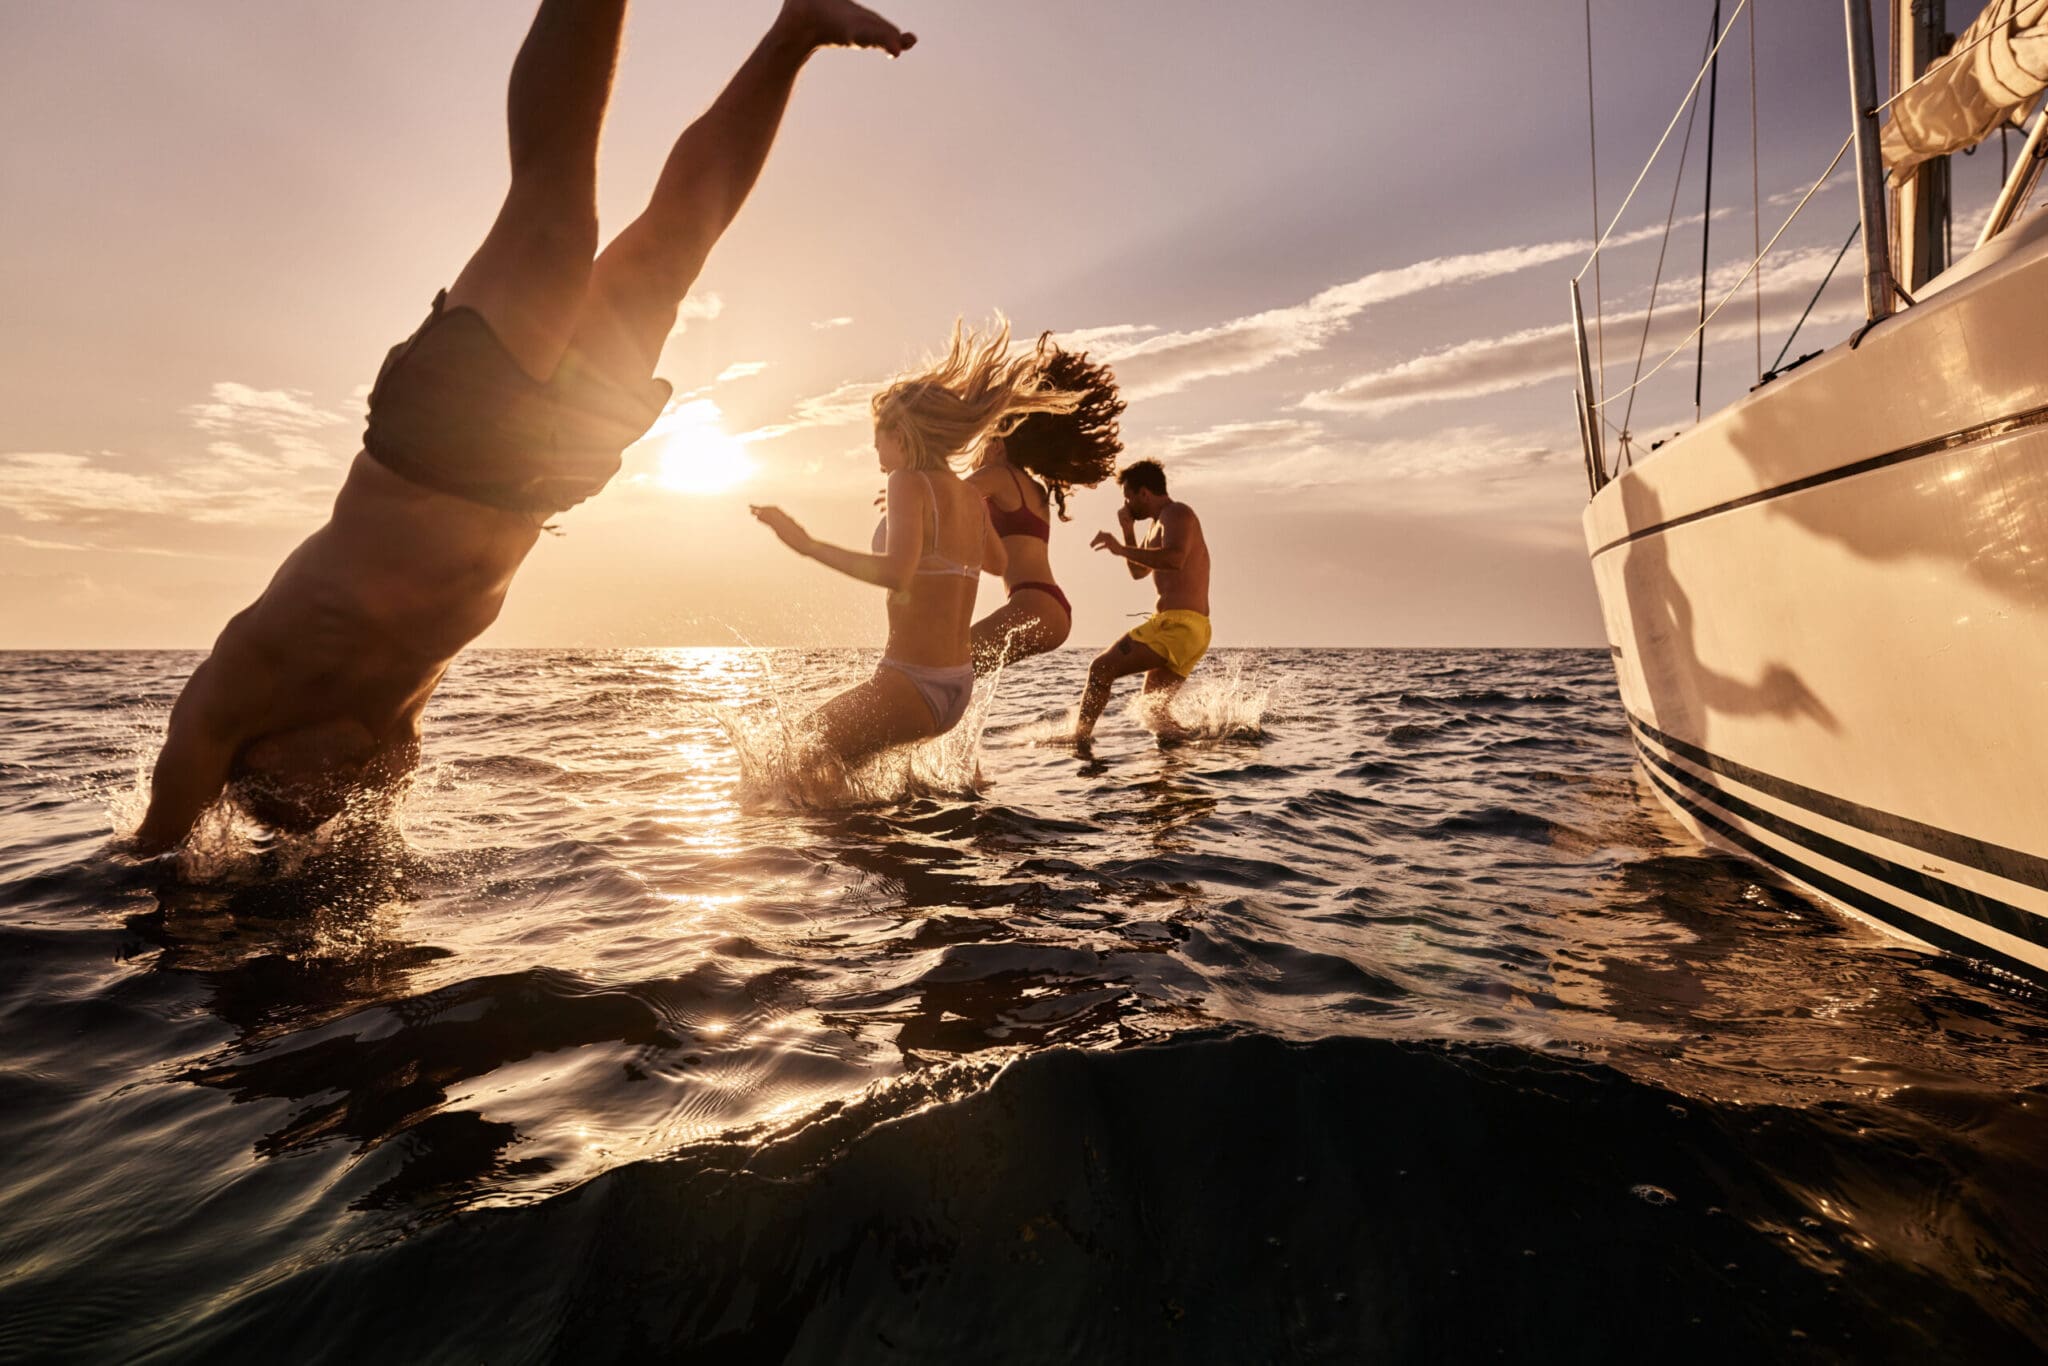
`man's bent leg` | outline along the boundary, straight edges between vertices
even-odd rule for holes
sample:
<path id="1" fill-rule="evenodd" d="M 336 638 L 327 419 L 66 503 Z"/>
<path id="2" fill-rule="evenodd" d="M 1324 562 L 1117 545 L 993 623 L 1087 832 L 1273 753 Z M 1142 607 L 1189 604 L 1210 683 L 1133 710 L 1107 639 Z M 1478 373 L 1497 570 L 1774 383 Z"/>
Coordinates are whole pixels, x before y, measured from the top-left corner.
<path id="1" fill-rule="evenodd" d="M 1167 669 L 1166 661 L 1148 647 L 1133 641 L 1127 633 L 1106 650 L 1091 664 L 1087 682 L 1078 708 L 1076 738 L 1088 738 L 1101 714 L 1106 708 L 1114 682 L 1119 678 L 1152 670 Z"/>
<path id="2" fill-rule="evenodd" d="M 1187 679 L 1169 668 L 1153 668 L 1148 671 L 1143 691 L 1148 695 L 1156 695 L 1162 700 L 1168 699 L 1180 689 Z"/>
<path id="3" fill-rule="evenodd" d="M 507 350 L 533 379 L 546 379 L 556 368 L 573 332 L 597 248 L 596 175 L 599 136 L 617 62 L 627 0 L 543 0 L 512 69 L 507 98 L 512 185 L 492 229 L 449 289 L 448 305 L 471 307 L 484 317 Z"/>
<path id="4" fill-rule="evenodd" d="M 814 52 L 825 46 L 864 46 L 897 55 L 916 40 L 852 0 L 787 0 L 776 22 L 707 111 L 686 129 L 669 156 L 648 206 L 600 255 L 592 273 L 573 345 L 594 368 L 626 381 L 651 374 L 677 318 L 678 309 L 716 242 L 737 215 L 766 162 L 799 72 Z"/>

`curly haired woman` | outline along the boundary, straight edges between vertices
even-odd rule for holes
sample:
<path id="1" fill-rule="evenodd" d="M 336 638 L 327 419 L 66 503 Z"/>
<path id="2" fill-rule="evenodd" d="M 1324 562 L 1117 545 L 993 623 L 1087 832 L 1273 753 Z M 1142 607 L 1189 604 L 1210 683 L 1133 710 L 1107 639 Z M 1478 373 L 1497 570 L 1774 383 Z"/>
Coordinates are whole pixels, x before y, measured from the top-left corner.
<path id="1" fill-rule="evenodd" d="M 954 463 L 987 437 L 1006 435 L 1030 415 L 1072 411 L 1082 398 L 1048 386 L 1038 353 L 1011 359 L 1009 326 L 1001 322 L 980 337 L 956 324 L 947 356 L 921 373 L 901 378 L 879 391 L 872 402 L 878 463 L 888 477 L 884 518 L 867 553 L 819 543 L 778 507 L 756 506 L 753 514 L 798 553 L 888 592 L 888 644 L 874 676 L 828 702 L 809 718 L 809 727 L 844 763 L 855 763 L 888 748 L 941 735 L 958 723 L 972 697 L 971 623 L 979 575 L 1006 568 L 1006 553 L 980 495 L 955 474 Z"/>
<path id="2" fill-rule="evenodd" d="M 1076 400 L 1069 411 L 1032 413 L 1005 435 L 992 435 L 983 443 L 966 484 L 983 496 L 1008 558 L 1001 571 L 1008 594 L 1005 603 L 973 626 L 973 659 L 978 673 L 1061 647 L 1072 629 L 1071 604 L 1053 579 L 1049 557 L 1052 512 L 1067 521 L 1066 498 L 1071 487 L 1092 487 L 1114 474 L 1121 447 L 1118 419 L 1126 407 L 1110 368 L 1051 344 L 1048 333 L 1039 339 L 1037 354 L 1040 378 L 1047 388 Z"/>

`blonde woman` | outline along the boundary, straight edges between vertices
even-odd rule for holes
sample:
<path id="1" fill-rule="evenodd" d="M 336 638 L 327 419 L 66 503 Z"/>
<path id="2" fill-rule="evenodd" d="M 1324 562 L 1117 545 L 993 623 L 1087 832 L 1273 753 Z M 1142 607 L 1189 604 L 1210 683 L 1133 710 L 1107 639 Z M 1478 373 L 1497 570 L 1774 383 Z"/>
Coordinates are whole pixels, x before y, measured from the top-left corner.
<path id="1" fill-rule="evenodd" d="M 896 380 L 873 398 L 875 449 L 887 482 L 884 517 L 867 553 L 818 542 L 777 506 L 754 506 L 751 511 L 790 548 L 846 575 L 887 590 L 888 640 L 883 661 L 871 678 L 827 702 L 809 720 L 823 744 L 845 763 L 857 762 L 883 750 L 943 734 L 957 724 L 971 700 L 973 685 L 971 623 L 979 575 L 1002 572 L 1008 558 L 979 494 L 956 475 L 954 464 L 991 434 L 1002 435 L 1032 413 L 1071 411 L 1080 398 L 1047 388 L 1036 352 L 1011 359 L 1009 326 L 1001 321 L 980 336 L 956 324 L 947 355 L 924 372 Z"/>
<path id="2" fill-rule="evenodd" d="M 1071 604 L 1052 576 L 1049 553 L 1053 514 L 1067 521 L 1066 496 L 1072 487 L 1093 487 L 1114 474 L 1121 445 L 1118 420 L 1126 406 L 1110 368 L 1052 344 L 1048 333 L 1037 344 L 1041 383 L 1076 400 L 1069 411 L 1033 413 L 1004 435 L 991 435 L 981 446 L 966 482 L 987 501 L 991 520 L 1007 551 L 1008 564 L 1001 572 L 1007 593 L 1005 602 L 973 627 L 974 664 L 982 674 L 1017 660 L 1058 649 L 1067 639 L 1072 626 Z"/>

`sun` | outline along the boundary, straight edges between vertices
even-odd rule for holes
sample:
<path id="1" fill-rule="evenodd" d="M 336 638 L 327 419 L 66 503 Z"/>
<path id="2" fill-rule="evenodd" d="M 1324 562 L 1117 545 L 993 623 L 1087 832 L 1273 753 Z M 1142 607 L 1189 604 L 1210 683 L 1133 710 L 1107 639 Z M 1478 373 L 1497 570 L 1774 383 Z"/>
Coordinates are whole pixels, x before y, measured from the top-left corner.
<path id="1" fill-rule="evenodd" d="M 662 414 L 644 440 L 657 445 L 656 483 L 663 488 L 680 493 L 704 495 L 726 492 L 743 482 L 758 469 L 747 453 L 746 442 L 724 431 L 719 405 L 706 397 L 687 401 Z"/>

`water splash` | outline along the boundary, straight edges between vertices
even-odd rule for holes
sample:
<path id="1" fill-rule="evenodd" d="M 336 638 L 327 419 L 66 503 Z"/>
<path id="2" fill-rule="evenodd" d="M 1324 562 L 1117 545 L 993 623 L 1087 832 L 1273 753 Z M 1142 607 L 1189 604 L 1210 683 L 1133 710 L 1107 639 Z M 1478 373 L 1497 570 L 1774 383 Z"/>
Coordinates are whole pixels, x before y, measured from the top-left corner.
<path id="1" fill-rule="evenodd" d="M 1265 738 L 1264 719 L 1275 711 L 1282 699 L 1281 687 L 1262 671 L 1246 678 L 1242 660 L 1229 658 L 1170 693 L 1133 690 L 1125 695 L 1121 714 L 1164 744 L 1194 744 Z M 1035 747 L 1070 748 L 1077 745 L 1078 705 L 1070 705 L 1045 711 L 1033 719 L 990 728 L 989 732 Z"/>
<path id="2" fill-rule="evenodd" d="M 397 817 L 412 786 L 411 780 L 391 790 L 362 791 L 350 796 L 339 813 L 313 830 L 293 833 L 275 831 L 247 814 L 226 795 L 204 808 L 183 841 L 165 859 L 180 883 L 193 886 L 238 885 L 299 876 L 310 862 L 346 849 L 355 858 L 384 856 L 403 845 Z M 153 768 L 168 724 L 168 707 L 134 707 L 117 714 L 102 731 L 121 760 L 91 786 L 106 816 L 113 854 L 123 857 L 127 841 L 140 825 L 150 804 Z"/>
<path id="3" fill-rule="evenodd" d="M 1263 671 L 1246 678 L 1243 659 L 1231 658 L 1220 662 L 1221 667 L 1196 676 L 1169 694 L 1136 692 L 1126 703 L 1125 713 L 1164 743 L 1179 744 L 1261 739 L 1265 737 L 1264 719 L 1277 703 L 1277 684 Z"/>
<path id="4" fill-rule="evenodd" d="M 824 749 L 810 722 L 814 689 L 799 689 L 797 677 L 776 671 L 771 654 L 760 654 L 765 700 L 749 707 L 706 706 L 700 709 L 727 733 L 741 766 L 740 800 L 756 809 L 836 809 L 894 804 L 920 796 L 974 796 L 983 780 L 980 763 L 982 735 L 999 689 L 1001 668 L 978 680 L 966 712 L 950 731 L 921 742 L 895 747 L 849 767 Z"/>

